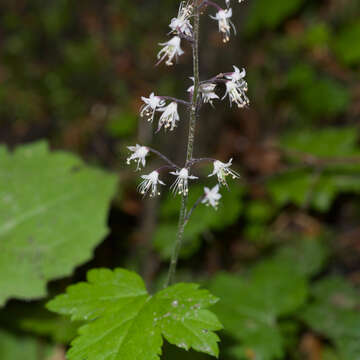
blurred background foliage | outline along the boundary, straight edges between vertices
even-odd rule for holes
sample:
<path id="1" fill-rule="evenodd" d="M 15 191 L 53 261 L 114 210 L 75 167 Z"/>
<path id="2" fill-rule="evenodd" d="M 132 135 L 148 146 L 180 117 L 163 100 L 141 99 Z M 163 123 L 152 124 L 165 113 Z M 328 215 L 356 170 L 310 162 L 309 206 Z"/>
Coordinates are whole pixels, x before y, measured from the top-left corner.
<path id="1" fill-rule="evenodd" d="M 230 185 L 231 191 L 223 191 L 223 201 L 217 212 L 204 207 L 198 208 L 188 226 L 178 274 L 178 280 L 202 282 L 222 299 L 216 311 L 226 327 L 222 334 L 221 359 L 255 360 L 289 359 L 328 360 L 360 360 L 360 303 L 357 288 L 360 284 L 360 155 L 358 122 L 360 114 L 360 2 L 352 0 L 249 0 L 239 7 L 234 0 L 234 19 L 239 33 L 224 47 L 215 23 L 203 16 L 201 37 L 201 77 L 206 79 L 222 71 L 230 71 L 233 64 L 247 69 L 251 106 L 245 110 L 230 109 L 226 102 L 216 104 L 216 109 L 204 107 L 197 131 L 196 156 L 210 156 L 225 160 L 231 156 L 242 175 L 241 181 Z M 70 283 L 81 280 L 88 269 L 98 266 L 131 268 L 141 272 L 152 290 L 161 287 L 176 229 L 179 199 L 165 193 L 160 201 L 144 201 L 136 193 L 137 174 L 125 166 L 126 146 L 137 142 L 151 144 L 170 156 L 174 161 L 183 161 L 186 129 L 186 118 L 175 132 L 166 136 L 154 135 L 150 125 L 139 120 L 140 96 L 153 92 L 182 98 L 191 82 L 190 49 L 185 45 L 186 53 L 175 68 L 154 67 L 158 43 L 164 41 L 169 19 L 177 13 L 178 0 L 111 0 L 103 2 L 92 0 L 18 0 L 0 2 L 0 142 L 11 148 L 40 139 L 47 139 L 52 149 L 68 150 L 119 175 L 123 197 L 116 196 L 109 217 L 110 234 L 97 248 L 91 261 L 76 269 L 72 276 L 49 284 L 50 296 L 60 292 Z M 0 312 L 0 358 L 4 360 L 33 359 L 63 360 L 66 348 L 78 327 L 43 310 L 43 300 L 30 302 L 10 301 Z M 163 359 L 201 359 L 205 357 L 193 352 L 186 353 L 168 346 Z M 190 192 L 192 202 L 202 190 L 196 184 Z M 195 175 L 207 175 L 208 168 L 200 168 Z"/>

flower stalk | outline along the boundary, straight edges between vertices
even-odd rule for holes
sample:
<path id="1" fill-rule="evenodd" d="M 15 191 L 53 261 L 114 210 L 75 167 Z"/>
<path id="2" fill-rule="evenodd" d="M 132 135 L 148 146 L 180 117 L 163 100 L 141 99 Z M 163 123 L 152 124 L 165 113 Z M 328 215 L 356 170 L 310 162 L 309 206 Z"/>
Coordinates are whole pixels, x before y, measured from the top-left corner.
<path id="1" fill-rule="evenodd" d="M 193 41 L 192 45 L 193 59 L 193 67 L 194 89 L 192 95 L 190 110 L 189 125 L 187 146 L 186 163 L 185 167 L 188 167 L 192 160 L 194 146 L 196 125 L 199 103 L 198 105 L 199 87 L 200 80 L 199 69 L 199 41 L 200 19 L 199 8 L 195 5 L 193 8 Z M 179 216 L 178 228 L 173 251 L 170 262 L 167 279 L 165 283 L 165 287 L 169 286 L 174 280 L 175 273 L 182 244 L 183 241 L 184 231 L 187 221 L 187 211 L 188 193 L 183 192 L 181 200 L 181 206 Z"/>
<path id="2" fill-rule="evenodd" d="M 165 134 L 174 131 L 181 120 L 178 110 L 178 105 L 184 105 L 188 111 L 189 117 L 186 157 L 180 166 L 171 161 L 168 157 L 156 150 L 147 146 L 137 144 L 128 148 L 131 153 L 127 159 L 127 163 L 135 162 L 138 170 L 145 166 L 147 158 L 151 153 L 155 154 L 167 164 L 149 173 L 141 176 L 142 180 L 138 187 L 141 194 L 153 197 L 161 195 L 160 187 L 166 184 L 159 178 L 163 171 L 176 177 L 170 188 L 174 194 L 181 196 L 181 202 L 177 232 L 170 263 L 165 288 L 173 282 L 182 245 L 185 227 L 196 207 L 200 204 L 210 206 L 216 210 L 222 196 L 219 192 L 221 185 L 228 187 L 226 180 L 227 175 L 237 179 L 240 175 L 232 169 L 232 158 L 227 163 L 207 157 L 197 158 L 193 157 L 196 128 L 201 106 L 207 104 L 214 107 L 213 101 L 219 101 L 228 96 L 231 106 L 233 102 L 240 108 L 246 107 L 249 103 L 246 93 L 248 89 L 247 83 L 245 79 L 246 73 L 245 69 L 240 70 L 236 65 L 233 72 L 222 72 L 208 80 L 200 81 L 199 68 L 199 44 L 200 16 L 209 4 L 217 10 L 216 16 L 209 16 L 218 21 L 219 32 L 223 35 L 224 42 L 229 41 L 231 26 L 236 34 L 235 25 L 231 22 L 232 12 L 229 0 L 225 0 L 227 8 L 223 9 L 213 1 L 207 0 L 181 0 L 177 17 L 172 18 L 170 25 L 172 38 L 166 42 L 160 43 L 163 47 L 158 53 L 158 64 L 164 61 L 166 66 L 171 66 L 178 57 L 184 53 L 181 47 L 182 40 L 188 40 L 192 47 L 193 74 L 191 78 L 193 85 L 188 88 L 189 100 L 187 101 L 168 96 L 159 96 L 152 93 L 148 97 L 141 97 L 143 104 L 140 110 L 140 115 L 151 124 L 158 118 L 157 134 L 163 129 Z M 213 162 L 213 171 L 208 177 L 216 176 L 218 184 L 211 188 L 204 187 L 204 193 L 188 211 L 189 180 L 198 180 L 198 177 L 193 175 L 191 170 L 193 166 L 203 162 Z M 221 99 L 216 91 L 225 86 L 226 92 Z M 239 4 L 243 0 L 238 0 Z"/>

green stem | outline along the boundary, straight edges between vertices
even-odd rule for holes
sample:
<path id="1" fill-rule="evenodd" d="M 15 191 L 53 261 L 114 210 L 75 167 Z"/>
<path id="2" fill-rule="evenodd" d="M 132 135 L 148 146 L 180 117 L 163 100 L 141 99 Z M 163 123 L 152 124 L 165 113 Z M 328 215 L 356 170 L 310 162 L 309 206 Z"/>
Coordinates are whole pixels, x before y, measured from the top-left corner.
<path id="1" fill-rule="evenodd" d="M 200 17 L 198 8 L 195 0 L 194 5 L 194 13 L 193 20 L 194 18 L 193 31 L 193 66 L 194 86 L 194 90 L 191 103 L 190 112 L 189 126 L 186 161 L 186 165 L 192 160 L 194 144 L 196 123 L 198 103 L 199 87 L 199 53 L 198 49 L 199 41 L 199 37 Z M 186 222 L 188 194 L 182 194 L 181 205 L 176 240 L 171 258 L 167 280 L 165 284 L 165 288 L 173 282 L 176 270 L 178 259 L 182 244 L 185 226 L 187 222 Z"/>

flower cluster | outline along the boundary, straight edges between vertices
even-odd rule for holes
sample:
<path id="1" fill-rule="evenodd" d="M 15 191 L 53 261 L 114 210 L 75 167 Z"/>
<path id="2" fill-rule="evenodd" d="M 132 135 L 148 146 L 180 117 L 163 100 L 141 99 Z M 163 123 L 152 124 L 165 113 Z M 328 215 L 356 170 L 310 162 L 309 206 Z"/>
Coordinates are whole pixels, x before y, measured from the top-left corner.
<path id="1" fill-rule="evenodd" d="M 221 74 L 212 79 L 203 81 L 199 85 L 199 95 L 200 93 L 202 103 L 208 103 L 213 106 L 213 100 L 220 99 L 215 91 L 218 86 L 218 84 L 225 83 L 226 91 L 221 100 L 228 96 L 231 106 L 234 102 L 240 109 L 249 105 L 249 100 L 246 94 L 248 90 L 248 85 L 245 79 L 246 73 L 245 68 L 240 71 L 238 67 L 234 66 L 233 65 L 234 71 L 229 73 Z M 170 98 L 166 96 L 157 96 L 152 92 L 149 96 L 149 98 L 141 97 L 141 98 L 144 103 L 140 110 L 140 116 L 145 118 L 149 122 L 153 122 L 156 112 L 162 113 L 159 120 L 157 131 L 159 131 L 163 128 L 171 131 L 175 129 L 180 119 L 178 108 L 178 102 L 188 104 L 185 100 L 172 99 L 167 105 L 165 99 Z M 194 84 L 186 90 L 191 94 L 194 92 Z"/>
<path id="2" fill-rule="evenodd" d="M 229 174 L 234 179 L 239 178 L 239 174 L 230 168 L 232 164 L 232 158 L 226 163 L 213 159 L 213 172 L 207 176 L 217 176 L 218 185 L 210 191 L 208 188 L 205 188 L 205 194 L 202 202 L 209 204 L 215 208 L 217 207 L 218 200 L 222 197 L 218 194 L 219 186 L 227 186 L 226 178 Z M 189 191 L 189 187 L 188 186 L 189 180 L 195 180 L 199 178 L 189 174 L 189 167 L 180 168 L 174 165 L 175 171 L 169 173 L 177 177 L 170 187 L 174 194 L 187 195 Z M 139 186 L 139 190 L 142 195 L 146 195 L 149 191 L 151 197 L 161 194 L 158 189 L 158 185 L 164 185 L 166 184 L 159 179 L 159 170 L 154 170 L 149 174 L 140 176 L 143 180 Z M 129 146 L 128 148 L 132 153 L 127 159 L 127 165 L 134 161 L 137 163 L 137 171 L 140 167 L 140 163 L 144 167 L 146 164 L 146 157 L 152 149 L 136 144 L 136 146 Z"/>
<path id="3" fill-rule="evenodd" d="M 173 131 L 180 121 L 178 109 L 179 104 L 192 109 L 196 107 L 195 111 L 199 111 L 202 104 L 209 104 L 213 107 L 213 102 L 228 97 L 231 105 L 234 103 L 240 108 L 246 107 L 249 103 L 247 95 L 248 85 L 245 79 L 246 71 L 233 65 L 233 72 L 222 73 L 212 78 L 202 81 L 191 78 L 193 85 L 188 88 L 192 102 L 182 100 L 167 96 L 159 96 L 152 93 L 147 97 L 141 97 L 143 104 L 140 110 L 140 116 L 152 124 L 158 113 L 157 132 L 163 129 Z M 127 165 L 134 161 L 137 171 L 146 166 L 146 159 L 150 153 L 156 154 L 166 161 L 167 165 L 141 176 L 142 180 L 138 187 L 141 194 L 145 196 L 147 193 L 151 197 L 160 195 L 160 187 L 166 184 L 159 178 L 161 172 L 167 169 L 169 174 L 176 177 L 170 187 L 173 193 L 183 196 L 187 196 L 189 191 L 189 180 L 198 180 L 198 177 L 191 174 L 194 166 L 203 162 L 211 161 L 213 165 L 213 170 L 207 177 L 216 177 L 218 183 L 212 188 L 205 187 L 203 196 L 199 200 L 199 202 L 217 209 L 221 196 L 219 192 L 221 186 L 229 187 L 226 180 L 229 175 L 234 179 L 239 178 L 239 174 L 232 169 L 232 158 L 227 162 L 207 158 L 201 159 L 189 159 L 184 166 L 178 166 L 161 153 L 149 147 L 137 144 L 133 146 L 129 146 L 130 154 L 127 159 Z M 232 30 L 235 35 L 237 30 L 231 20 L 233 13 L 230 0 L 225 0 L 226 8 L 222 8 L 214 2 L 209 0 L 203 0 L 198 6 L 196 0 L 181 1 L 177 16 L 171 19 L 169 33 L 172 37 L 168 41 L 158 44 L 163 46 L 157 55 L 158 60 L 157 64 L 164 62 L 168 66 L 173 65 L 175 60 L 184 53 L 182 46 L 182 39 L 194 43 L 194 29 L 191 22 L 194 12 L 199 12 L 203 6 L 211 6 L 215 8 L 217 13 L 209 16 L 218 22 L 218 27 L 224 42 L 229 42 Z M 226 91 L 221 99 L 217 93 L 224 87 Z M 195 84 L 197 86 L 196 93 L 199 97 L 195 100 Z M 238 0 L 239 4 L 244 0 Z"/>
<path id="4" fill-rule="evenodd" d="M 174 58 L 176 59 L 184 53 L 181 47 L 181 38 L 192 39 L 193 33 L 192 24 L 191 26 L 190 20 L 193 10 L 193 5 L 189 2 L 181 1 L 177 17 L 172 18 L 169 26 L 171 30 L 168 34 L 175 34 L 169 41 L 158 44 L 164 47 L 162 47 L 157 56 L 159 64 L 166 59 L 165 64 L 172 67 Z"/>

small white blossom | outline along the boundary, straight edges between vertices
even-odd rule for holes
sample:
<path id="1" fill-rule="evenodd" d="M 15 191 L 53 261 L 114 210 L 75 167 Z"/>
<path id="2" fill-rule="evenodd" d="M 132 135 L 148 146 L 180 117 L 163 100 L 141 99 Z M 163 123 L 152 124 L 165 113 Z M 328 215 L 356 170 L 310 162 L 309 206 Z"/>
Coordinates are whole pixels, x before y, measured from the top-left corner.
<path id="1" fill-rule="evenodd" d="M 215 92 L 216 84 L 212 83 L 205 83 L 201 85 L 200 86 L 200 90 L 202 97 L 204 103 L 209 103 L 212 105 L 213 105 L 212 100 L 217 99 L 219 99 L 219 97 Z"/>
<path id="2" fill-rule="evenodd" d="M 146 165 L 146 156 L 148 155 L 149 151 L 148 147 L 142 146 L 138 145 L 140 144 L 136 144 L 136 146 L 128 146 L 128 149 L 133 152 L 127 159 L 127 164 L 130 164 L 133 160 L 137 162 L 137 166 L 136 170 L 139 170 L 140 168 L 140 162 L 143 167 Z"/>
<path id="3" fill-rule="evenodd" d="M 166 129 L 170 128 L 170 132 L 171 131 L 176 127 L 177 123 L 180 119 L 178 112 L 178 106 L 176 102 L 171 102 L 170 104 L 165 107 L 158 110 L 158 111 L 163 112 L 159 120 L 158 129 L 159 132 L 162 126 Z"/>
<path id="4" fill-rule="evenodd" d="M 242 108 L 248 105 L 249 105 L 249 100 L 246 94 L 248 87 L 246 81 L 242 81 L 237 83 L 233 81 L 230 81 L 226 82 L 226 92 L 223 98 L 221 99 L 224 99 L 228 94 L 231 106 L 234 101 L 240 109 L 241 108 Z"/>
<path id="5" fill-rule="evenodd" d="M 236 30 L 234 25 L 231 21 L 230 19 L 232 16 L 232 10 L 233 9 L 229 8 L 224 10 L 223 9 L 218 11 L 215 16 L 209 16 L 213 19 L 218 21 L 219 29 L 219 30 L 223 35 L 223 41 L 224 43 L 229 41 L 231 28 L 232 27 L 235 34 L 236 34 Z"/>
<path id="6" fill-rule="evenodd" d="M 219 99 L 219 97 L 215 92 L 216 84 L 210 82 L 208 83 L 204 83 L 199 86 L 199 90 L 202 97 L 203 104 L 204 103 L 210 103 L 213 107 L 213 105 L 212 101 L 215 99 Z M 187 92 L 193 93 L 194 89 L 194 85 L 188 88 Z M 194 81 L 193 77 L 190 78 Z"/>
<path id="7" fill-rule="evenodd" d="M 179 33 L 179 32 L 189 37 L 192 37 L 192 26 L 189 20 L 192 14 L 193 9 L 193 5 L 188 3 L 185 3 L 185 1 L 181 1 L 179 9 L 178 14 L 176 18 L 172 18 L 171 22 L 169 26 L 171 29 L 171 33 Z"/>
<path id="8" fill-rule="evenodd" d="M 220 200 L 222 196 L 219 192 L 219 185 L 217 184 L 211 189 L 204 187 L 205 196 L 203 200 L 202 199 L 202 203 L 207 205 L 207 206 L 211 205 L 214 209 L 217 209 L 219 201 Z"/>
<path id="9" fill-rule="evenodd" d="M 241 83 L 245 77 L 246 75 L 246 71 L 247 70 L 243 69 L 240 71 L 239 67 L 233 66 L 234 70 L 235 71 L 224 76 L 228 79 L 236 83 Z"/>
<path id="10" fill-rule="evenodd" d="M 138 188 L 141 194 L 143 195 L 147 194 L 150 189 L 150 197 L 153 197 L 157 195 L 160 195 L 160 190 L 159 192 L 157 188 L 159 183 L 161 185 L 166 185 L 160 180 L 159 179 L 159 173 L 156 171 L 154 171 L 147 175 L 142 175 L 141 178 L 144 179 L 139 185 Z"/>
<path id="11" fill-rule="evenodd" d="M 165 63 L 165 64 L 169 66 L 173 65 L 173 62 L 174 56 L 177 60 L 177 57 L 182 55 L 184 52 L 181 48 L 181 39 L 179 36 L 175 36 L 167 42 L 163 43 L 158 43 L 164 47 L 159 51 L 157 57 L 159 60 L 157 64 L 161 63 L 164 59 L 168 58 Z"/>
<path id="12" fill-rule="evenodd" d="M 234 178 L 232 179 L 238 178 L 241 176 L 229 167 L 232 165 L 232 159 L 230 159 L 228 163 L 224 163 L 218 160 L 215 160 L 213 164 L 214 168 L 213 172 L 209 175 L 207 176 L 210 177 L 216 175 L 218 179 L 220 185 L 224 185 L 227 186 L 226 180 L 226 176 L 230 175 Z"/>
<path id="13" fill-rule="evenodd" d="M 188 193 L 188 180 L 191 179 L 197 179 L 199 178 L 191 175 L 189 175 L 188 169 L 184 168 L 180 170 L 178 170 L 175 172 L 170 172 L 170 174 L 177 176 L 177 178 L 173 184 L 171 186 L 172 191 L 175 193 L 187 195 Z"/>
<path id="14" fill-rule="evenodd" d="M 146 121 L 152 122 L 154 118 L 155 112 L 160 108 L 164 107 L 165 105 L 165 101 L 159 97 L 154 95 L 154 93 L 151 93 L 149 97 L 150 98 L 142 97 L 141 98 L 144 103 L 141 108 L 140 111 L 140 116 L 144 117 L 148 120 Z"/>

